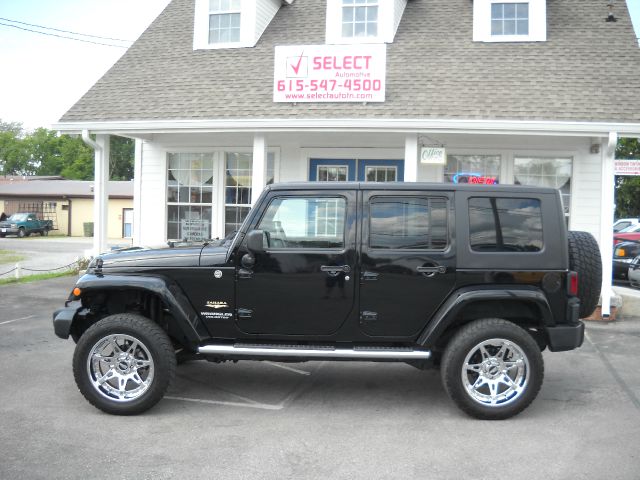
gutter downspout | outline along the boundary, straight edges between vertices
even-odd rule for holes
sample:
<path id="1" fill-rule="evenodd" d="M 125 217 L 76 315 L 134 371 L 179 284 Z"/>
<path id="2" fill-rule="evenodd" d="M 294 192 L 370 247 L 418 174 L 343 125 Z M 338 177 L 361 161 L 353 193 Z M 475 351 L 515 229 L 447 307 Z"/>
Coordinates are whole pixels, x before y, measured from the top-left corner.
<path id="1" fill-rule="evenodd" d="M 108 212 L 107 208 L 108 200 L 107 187 L 108 173 L 108 163 L 109 149 L 109 135 L 96 135 L 96 141 L 90 138 L 88 129 L 82 129 L 82 138 L 84 143 L 93 149 L 95 153 L 94 162 L 94 194 L 93 217 L 94 222 L 93 255 L 96 256 L 107 250 L 107 216 Z"/>
<path id="2" fill-rule="evenodd" d="M 610 315 L 611 305 L 611 298 L 613 294 L 612 283 L 612 272 L 613 242 L 612 237 L 614 212 L 613 207 L 615 200 L 615 153 L 617 144 L 618 136 L 617 132 L 610 132 L 603 157 L 602 170 L 602 182 L 600 248 L 602 259 L 601 313 L 603 318 L 607 319 Z"/>

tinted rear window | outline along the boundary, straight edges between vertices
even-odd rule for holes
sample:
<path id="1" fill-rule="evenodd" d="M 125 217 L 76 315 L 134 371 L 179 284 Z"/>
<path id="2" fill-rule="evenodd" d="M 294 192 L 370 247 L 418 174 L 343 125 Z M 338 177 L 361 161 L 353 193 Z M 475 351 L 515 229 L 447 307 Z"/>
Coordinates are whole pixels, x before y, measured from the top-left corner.
<path id="1" fill-rule="evenodd" d="M 517 198 L 509 198 L 478 197 L 469 199 L 470 239 L 471 247 L 474 251 L 487 252 L 537 252 L 543 249 L 543 239 L 541 205 L 539 199 Z"/>

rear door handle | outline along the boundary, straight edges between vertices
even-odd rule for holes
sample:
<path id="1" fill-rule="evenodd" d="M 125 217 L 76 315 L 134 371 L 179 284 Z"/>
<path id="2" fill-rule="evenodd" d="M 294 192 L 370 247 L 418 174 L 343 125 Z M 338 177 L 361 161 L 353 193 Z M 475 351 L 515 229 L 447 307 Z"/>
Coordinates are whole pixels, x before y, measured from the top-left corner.
<path id="1" fill-rule="evenodd" d="M 435 275 L 436 274 L 442 274 L 446 273 L 446 267 L 442 266 L 433 266 L 429 267 L 417 267 L 417 272 L 423 274 L 424 276 L 431 277 Z"/>
<path id="2" fill-rule="evenodd" d="M 336 266 L 324 266 L 324 265 L 320 267 L 320 270 L 327 273 L 332 276 L 336 276 L 340 273 L 346 273 L 344 274 L 350 273 L 351 269 L 352 268 L 348 265 Z"/>

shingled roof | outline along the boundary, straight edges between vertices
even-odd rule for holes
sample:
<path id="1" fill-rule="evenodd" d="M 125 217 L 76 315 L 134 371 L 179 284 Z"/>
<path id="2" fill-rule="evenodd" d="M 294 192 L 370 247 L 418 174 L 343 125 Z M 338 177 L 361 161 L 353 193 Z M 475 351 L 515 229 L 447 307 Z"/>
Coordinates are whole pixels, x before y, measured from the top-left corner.
<path id="1" fill-rule="evenodd" d="M 416 119 L 527 120 L 640 123 L 640 52 L 625 2 L 617 2 L 615 23 L 606 22 L 606 0 L 547 0 L 548 41 L 537 43 L 481 43 L 472 41 L 472 0 L 409 0 L 393 44 L 387 47 L 387 97 L 384 103 L 355 104 L 351 103 L 288 104 L 272 102 L 274 47 L 278 45 L 325 44 L 326 0 L 298 0 L 291 5 L 283 5 L 254 48 L 193 51 L 194 0 L 173 0 L 125 54 L 62 118 L 59 122 L 85 122 L 268 118 L 279 119 L 364 118 Z"/>

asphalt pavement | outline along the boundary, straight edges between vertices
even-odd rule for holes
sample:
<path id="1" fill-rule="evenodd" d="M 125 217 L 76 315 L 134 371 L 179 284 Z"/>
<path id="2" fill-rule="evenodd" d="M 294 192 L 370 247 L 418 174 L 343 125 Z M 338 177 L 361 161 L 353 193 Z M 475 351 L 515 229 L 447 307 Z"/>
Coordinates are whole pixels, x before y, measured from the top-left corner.
<path id="1" fill-rule="evenodd" d="M 63 303 L 74 283 L 72 276 L 28 284 L 0 286 L 0 479 L 161 479 L 184 478 L 256 479 L 380 479 L 403 478 L 430 479 L 637 479 L 640 471 L 640 369 L 640 318 L 630 317 L 610 324 L 588 323 L 585 345 L 573 352 L 544 353 L 546 378 L 539 396 L 527 410 L 510 420 L 495 422 L 475 420 L 460 412 L 446 396 L 437 371 L 420 371 L 404 364 L 315 362 L 299 364 L 248 362 L 217 364 L 199 361 L 179 365 L 176 380 L 165 398 L 152 410 L 135 418 L 105 415 L 85 401 L 74 384 L 71 366 L 74 343 L 54 337 L 50 313 Z"/>

